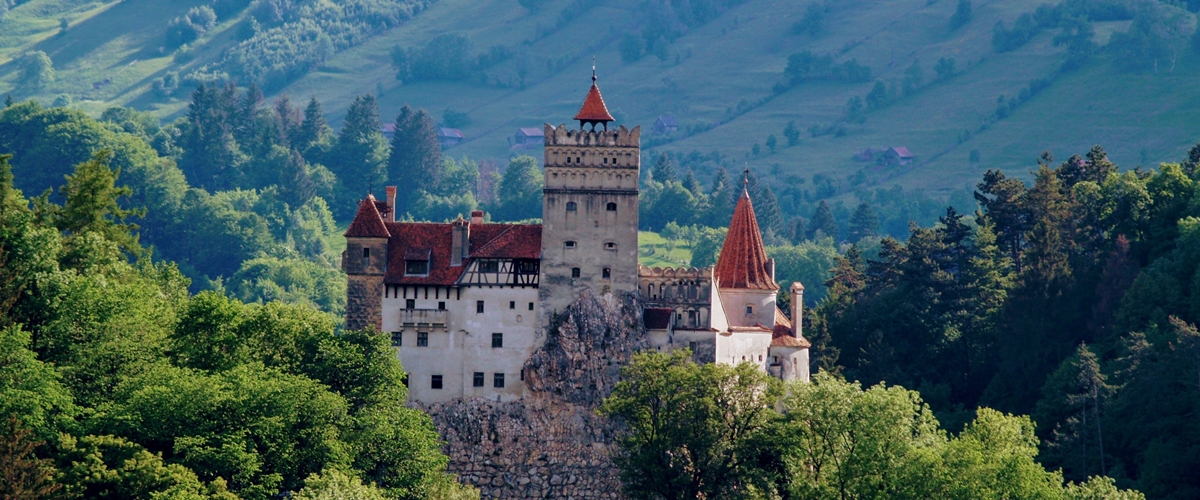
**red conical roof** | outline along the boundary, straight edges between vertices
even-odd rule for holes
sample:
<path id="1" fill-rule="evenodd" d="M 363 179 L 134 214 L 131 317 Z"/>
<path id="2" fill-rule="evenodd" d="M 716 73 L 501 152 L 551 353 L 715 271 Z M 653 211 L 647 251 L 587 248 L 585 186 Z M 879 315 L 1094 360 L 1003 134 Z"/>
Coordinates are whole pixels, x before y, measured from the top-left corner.
<path id="1" fill-rule="evenodd" d="M 607 109 L 603 99 L 593 77 L 593 83 L 586 98 L 579 112 L 573 119 L 585 122 L 608 122 L 615 121 Z"/>
<path id="2" fill-rule="evenodd" d="M 389 238 L 390 234 L 377 207 L 375 198 L 369 194 L 360 204 L 355 217 L 344 235 L 346 237 L 374 237 Z"/>
<path id="3" fill-rule="evenodd" d="M 727 236 L 714 273 L 719 282 L 719 288 L 731 288 L 776 290 L 780 287 L 773 280 L 767 265 L 768 260 L 755 214 L 748 194 L 744 191 L 737 203 Z"/>

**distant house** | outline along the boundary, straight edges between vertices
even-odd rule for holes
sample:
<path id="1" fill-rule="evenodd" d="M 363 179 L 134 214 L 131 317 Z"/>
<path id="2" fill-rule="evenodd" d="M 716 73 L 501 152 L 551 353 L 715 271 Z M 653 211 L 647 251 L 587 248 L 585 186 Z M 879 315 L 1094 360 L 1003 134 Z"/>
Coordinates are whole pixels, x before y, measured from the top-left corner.
<path id="1" fill-rule="evenodd" d="M 464 140 L 464 135 L 460 129 L 452 128 L 438 128 L 438 136 L 439 144 L 444 148 L 456 146 Z"/>
<path id="2" fill-rule="evenodd" d="M 395 134 L 396 130 L 396 125 L 393 123 L 383 123 L 380 129 L 381 133 L 384 137 L 390 144 Z"/>
<path id="3" fill-rule="evenodd" d="M 679 128 L 677 120 L 673 116 L 667 115 L 660 115 L 656 120 L 653 127 L 655 134 L 668 134 L 674 132 Z"/>
<path id="4" fill-rule="evenodd" d="M 545 136 L 543 129 L 535 127 L 527 127 L 525 128 L 519 128 L 514 137 L 514 147 L 539 147 L 544 145 Z"/>
<path id="5" fill-rule="evenodd" d="M 902 146 L 900 147 L 892 147 L 885 151 L 882 158 L 884 164 L 891 165 L 906 165 L 911 163 L 915 157 L 907 148 Z"/>

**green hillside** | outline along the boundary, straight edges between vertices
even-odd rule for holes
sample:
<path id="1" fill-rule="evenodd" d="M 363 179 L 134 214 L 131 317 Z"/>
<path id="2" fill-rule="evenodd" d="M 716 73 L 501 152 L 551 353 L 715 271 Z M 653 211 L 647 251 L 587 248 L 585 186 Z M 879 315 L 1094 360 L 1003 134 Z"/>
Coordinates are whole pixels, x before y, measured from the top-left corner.
<path id="1" fill-rule="evenodd" d="M 1200 94 L 1193 82 L 1200 71 L 1200 59 L 1184 46 L 1173 70 L 1121 71 L 1103 51 L 1075 71 L 1059 73 L 1066 49 L 1053 43 L 1059 28 L 1042 29 L 1017 49 L 998 54 L 992 44 L 993 26 L 1034 10 L 1043 0 L 975 1 L 971 21 L 954 31 L 948 26 L 957 6 L 954 0 L 843 1 L 826 3 L 823 26 L 816 36 L 793 34 L 792 26 L 803 17 L 809 3 L 755 0 L 735 3 L 708 22 L 681 28 L 665 49 L 666 61 L 649 54 L 632 63 L 621 61 L 621 35 L 645 29 L 650 20 L 643 1 L 621 0 L 599 4 L 552 0 L 531 11 L 514 0 L 441 0 L 416 13 L 411 20 L 327 57 L 324 64 L 267 92 L 267 96 L 317 97 L 336 119 L 359 93 L 377 93 L 386 119 L 405 103 L 429 109 L 437 117 L 448 108 L 468 112 L 467 141 L 449 154 L 500 160 L 510 155 L 509 140 L 516 128 L 568 122 L 585 94 L 593 55 L 597 60 L 601 86 L 609 107 L 622 123 L 642 125 L 648 149 L 681 153 L 718 151 L 727 166 L 748 165 L 779 180 L 807 181 L 822 173 L 837 181 L 834 197 L 858 187 L 901 185 L 945 194 L 973 183 L 987 168 L 1002 168 L 1024 176 L 1043 149 L 1062 158 L 1102 143 L 1119 165 L 1151 164 L 1181 157 L 1200 134 L 1200 120 L 1190 113 Z M 166 45 L 167 22 L 206 2 L 34 0 L 12 8 L 0 28 L 0 90 L 50 103 L 61 95 L 94 116 L 110 105 L 131 105 L 172 119 L 187 107 L 187 73 L 217 64 L 226 50 L 244 36 L 246 10 L 227 17 L 193 43 L 190 55 L 178 57 Z M 487 80 L 399 82 L 391 63 L 392 47 L 421 48 L 437 35 L 466 34 L 476 54 L 501 45 L 509 56 L 485 70 Z M 871 78 L 859 82 L 811 81 L 776 94 L 789 55 L 804 50 L 832 55 L 838 64 L 852 59 L 870 68 Z M 924 74 L 919 90 L 863 113 L 864 123 L 845 122 L 847 99 L 869 94 L 876 79 L 898 87 L 915 61 Z M 18 87 L 20 55 L 30 50 L 43 50 L 55 64 L 56 80 L 39 91 Z M 917 156 L 914 165 L 888 169 L 853 159 L 858 150 L 906 145 Z M 998 97 L 1015 98 L 1037 78 L 1049 85 L 993 124 Z M 648 130 L 658 115 L 676 116 L 682 129 L 708 129 L 689 136 L 681 130 L 668 137 L 653 137 Z M 1130 28 L 1130 20 L 1091 22 L 1097 45 Z M 162 99 L 152 91 L 154 80 L 174 71 L 184 82 L 172 96 Z M 941 58 L 954 58 L 956 75 L 935 81 L 935 64 Z M 782 132 L 790 120 L 803 132 L 797 145 L 788 148 Z M 819 123 L 839 132 L 813 137 L 808 130 Z M 772 133 L 779 140 L 778 152 L 770 153 L 765 142 Z M 702 181 L 710 174 L 693 162 Z M 70 26 L 62 34 L 58 19 L 66 19 Z"/>

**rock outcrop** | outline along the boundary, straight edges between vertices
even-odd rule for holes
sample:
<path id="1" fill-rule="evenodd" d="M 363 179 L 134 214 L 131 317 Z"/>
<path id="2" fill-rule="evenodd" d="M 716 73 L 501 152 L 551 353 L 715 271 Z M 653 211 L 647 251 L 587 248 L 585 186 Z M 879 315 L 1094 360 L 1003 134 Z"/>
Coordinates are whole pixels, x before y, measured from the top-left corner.
<path id="1" fill-rule="evenodd" d="M 618 426 L 594 411 L 618 380 L 619 372 L 635 352 L 648 346 L 641 318 L 642 307 L 634 294 L 596 296 L 586 291 L 552 322 L 544 344 L 525 363 L 526 398 L 506 403 L 476 399 L 421 405 L 432 417 L 446 443 L 446 451 L 451 460 L 450 469 L 464 483 L 479 487 L 484 498 L 620 498 L 619 472 L 609 458 Z"/>

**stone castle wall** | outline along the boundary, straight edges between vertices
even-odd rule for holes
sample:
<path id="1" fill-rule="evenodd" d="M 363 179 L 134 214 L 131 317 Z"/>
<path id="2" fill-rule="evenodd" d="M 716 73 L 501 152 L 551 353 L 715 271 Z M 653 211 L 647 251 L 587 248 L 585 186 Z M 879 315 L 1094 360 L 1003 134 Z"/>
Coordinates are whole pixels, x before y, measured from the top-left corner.
<path id="1" fill-rule="evenodd" d="M 635 294 L 596 296 L 586 292 L 554 319 L 543 343 L 524 365 L 528 395 L 520 401 L 502 403 L 484 399 L 468 399 L 418 406 L 430 414 L 445 441 L 451 469 L 462 482 L 480 488 L 483 498 L 621 498 L 619 472 L 610 459 L 618 426 L 594 411 L 618 380 L 619 371 L 636 351 L 649 347 L 641 319 L 641 306 Z"/>

